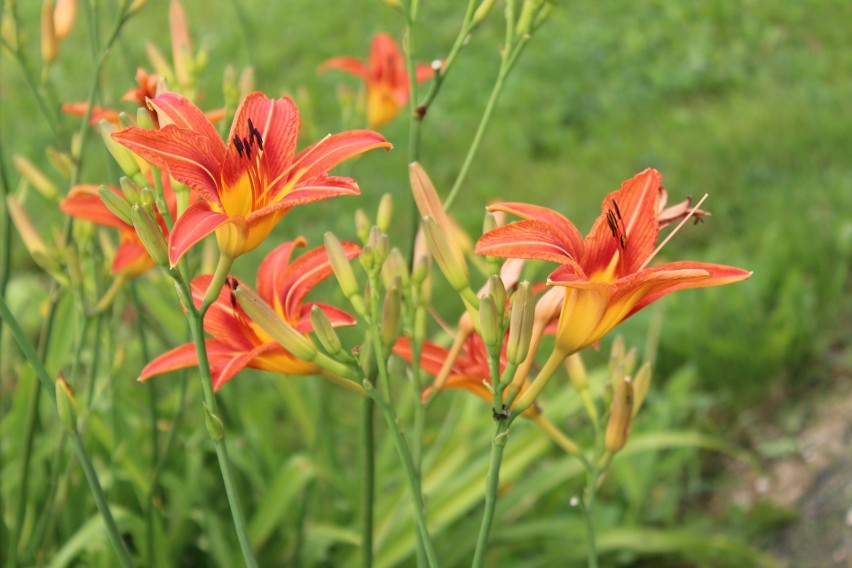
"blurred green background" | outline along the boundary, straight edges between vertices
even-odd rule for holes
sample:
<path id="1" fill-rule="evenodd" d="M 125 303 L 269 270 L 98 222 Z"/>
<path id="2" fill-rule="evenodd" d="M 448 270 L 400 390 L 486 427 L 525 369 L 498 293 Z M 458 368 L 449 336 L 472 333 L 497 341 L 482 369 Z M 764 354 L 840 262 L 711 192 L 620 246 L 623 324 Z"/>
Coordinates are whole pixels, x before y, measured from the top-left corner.
<path id="1" fill-rule="evenodd" d="M 751 279 L 735 286 L 677 293 L 620 328 L 629 345 L 643 346 L 652 318 L 663 317 L 653 394 L 642 430 L 683 429 L 706 432 L 754 450 L 766 429 L 793 436 L 803 421 L 783 422 L 818 393 L 832 393 L 849 374 L 850 261 L 852 257 L 852 66 L 852 4 L 845 0 L 672 2 L 561 2 L 531 42 L 508 81 L 478 157 L 452 212 L 472 235 L 479 235 L 485 203 L 501 198 L 547 205 L 570 217 L 584 233 L 598 214 L 602 197 L 648 165 L 661 170 L 671 201 L 711 194 L 705 205 L 713 214 L 703 225 L 685 227 L 661 254 L 667 260 L 691 259 L 741 266 L 755 271 Z M 343 122 L 338 96 L 341 84 L 357 92 L 357 80 L 339 73 L 316 74 L 319 63 L 336 55 L 366 56 L 372 34 L 383 30 L 401 38 L 403 18 L 380 0 L 252 2 L 184 1 L 194 46 L 206 52 L 206 65 L 199 77 L 204 109 L 221 106 L 224 67 L 253 67 L 256 87 L 270 96 L 290 93 L 301 106 L 304 124 L 301 146 L 328 132 L 358 126 Z M 697 527 L 727 539 L 747 527 L 762 535 L 753 542 L 768 547 L 781 511 L 762 516 L 725 507 L 704 514 L 709 494 L 725 483 L 725 468 L 691 448 L 624 461 L 615 471 L 601 522 L 612 526 Z M 283 446 L 299 456 L 313 438 L 300 430 L 324 412 L 335 418 L 317 443 L 343 464 L 355 448 L 345 431 L 358 423 L 335 392 L 326 408 L 315 402 L 300 422 L 290 395 L 317 397 L 317 385 L 302 380 L 286 386 L 255 377 L 231 382 L 220 394 L 252 459 L 265 461 L 248 485 L 266 490 L 280 462 L 272 458 Z M 502 31 L 501 2 L 470 40 L 424 123 L 421 161 L 443 195 L 456 177 L 496 75 Z M 303 233 L 315 245 L 327 229 L 354 240 L 351 212 L 359 206 L 372 213 L 383 192 L 396 196 L 395 238 L 405 244 L 408 235 L 407 122 L 402 115 L 382 131 L 396 146 L 390 154 L 369 154 L 345 171 L 359 179 L 363 197 L 308 205 L 289 214 L 266 246 L 240 260 L 235 271 L 251 282 L 260 258 L 277 243 Z M 523 530 L 498 529 L 494 556 L 536 566 L 566 558 L 560 545 L 581 523 L 565 503 L 577 485 L 533 483 L 543 471 L 532 466 L 519 476 L 538 491 L 535 506 L 502 513 L 527 522 Z M 5 172 L 15 187 L 20 177 L 11 167 L 11 154 L 19 154 L 42 166 L 53 139 L 14 61 L 4 54 L 0 71 L 0 132 Z M 101 103 L 112 105 L 132 85 L 136 67 L 146 66 L 145 41 L 169 53 L 166 1 L 152 0 L 128 23 L 103 72 Z M 753 565 L 747 554 L 691 555 L 684 545 L 639 546 L 656 540 L 613 532 L 614 547 L 633 551 L 607 555 L 606 562 L 632 566 Z M 61 101 L 85 100 L 92 66 L 87 23 L 81 14 L 50 75 L 50 98 Z M 419 62 L 445 57 L 457 33 L 464 2 L 423 0 L 415 38 Z M 348 551 L 335 526 L 346 526 L 351 500 L 321 496 L 328 476 L 313 495 L 328 524 L 314 530 L 307 558 L 334 566 Z M 21 247 L 16 247 L 8 297 L 24 320 L 37 329 L 38 307 L 49 287 Z M 466 433 L 485 449 L 489 424 L 478 433 L 467 401 L 452 401 L 453 418 L 431 431 L 436 441 Z M 226 517 L 219 528 L 196 522 L 204 537 L 186 536 L 185 555 L 196 545 L 212 565 L 227 565 L 228 552 L 216 551 L 215 538 L 229 539 Z M 38 69 L 38 2 L 19 2 L 23 37 L 32 68 Z M 118 174 L 92 135 L 83 181 L 117 181 Z M 26 206 L 46 234 L 61 218 L 55 205 L 30 191 Z M 163 315 L 164 350 L 183 338 L 179 314 Z M 111 21 L 114 3 L 105 1 L 90 24 L 100 38 Z M 131 346 L 122 381 L 139 370 L 138 352 Z M 159 388 L 165 405 L 176 404 L 168 390 L 179 379 L 162 379 Z M 588 359 L 593 366 L 606 358 L 611 337 Z M 284 553 L 292 554 L 293 533 L 281 528 Z M 14 392 L 15 382 L 4 363 L 3 391 Z M 66 134 L 76 129 L 78 118 L 62 117 Z M 274 418 L 275 443 L 262 439 Z M 660 479 L 676 487 L 660 498 Z M 450 296 L 440 313 L 459 310 Z M 552 465 L 568 463 L 542 448 Z M 2 410 L 13 407 L 13 395 L 6 396 Z M 13 422 L 6 421 L 3 436 L 11 436 Z M 60 188 L 64 180 L 45 167 Z M 4 336 L 4 354 L 13 348 Z M 211 469 L 204 479 L 216 483 Z"/>

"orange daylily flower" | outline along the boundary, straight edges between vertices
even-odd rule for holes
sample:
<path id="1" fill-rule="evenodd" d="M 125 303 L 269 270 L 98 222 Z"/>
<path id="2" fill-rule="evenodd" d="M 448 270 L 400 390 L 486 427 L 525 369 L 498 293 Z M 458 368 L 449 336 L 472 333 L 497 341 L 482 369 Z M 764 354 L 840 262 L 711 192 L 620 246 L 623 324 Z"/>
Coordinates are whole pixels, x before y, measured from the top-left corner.
<path id="1" fill-rule="evenodd" d="M 379 128 L 392 120 L 409 101 L 410 93 L 409 75 L 406 69 L 404 57 L 393 38 L 387 34 L 379 33 L 374 36 L 371 46 L 369 63 L 350 57 L 338 57 L 329 59 L 318 68 L 322 72 L 328 69 L 338 69 L 360 77 L 366 83 L 367 93 L 367 120 L 368 128 Z M 422 83 L 433 76 L 434 71 L 429 64 L 416 65 L 415 74 L 418 83 Z"/>
<path id="2" fill-rule="evenodd" d="M 676 290 L 723 285 L 747 279 L 752 273 L 735 267 L 691 261 L 673 262 L 649 268 L 649 264 L 660 248 L 656 246 L 660 227 L 675 217 L 686 220 L 686 215 L 674 208 L 664 210 L 661 206 L 661 173 L 648 168 L 622 184 L 621 189 L 610 194 L 603 200 L 602 211 L 585 240 L 571 222 L 557 212 L 538 206 L 521 203 L 502 203 L 491 206 L 489 210 L 511 213 L 525 219 L 488 232 L 478 240 L 475 252 L 485 255 L 546 260 L 559 263 L 560 267 L 549 276 L 548 284 L 566 288 L 556 334 L 556 349 L 566 356 L 598 341 L 615 326 L 649 304 Z"/>
<path id="3" fill-rule="evenodd" d="M 133 127 L 114 133 L 113 138 L 146 160 L 166 171 L 176 180 L 195 190 L 202 199 L 191 204 L 174 223 L 169 242 L 170 263 L 174 266 L 189 248 L 215 231 L 221 253 L 232 258 L 256 248 L 269 234 L 280 219 L 295 206 L 340 195 L 356 195 L 360 191 L 355 179 L 327 175 L 328 170 L 348 159 L 372 149 L 392 147 L 381 134 L 366 130 L 355 130 L 330 135 L 295 154 L 299 128 L 299 113 L 291 98 L 269 99 L 259 92 L 247 96 L 238 108 L 226 145 L 204 113 L 187 99 L 176 93 L 166 92 L 150 100 L 150 105 L 157 111 L 161 129 L 150 130 Z"/>
<path id="4" fill-rule="evenodd" d="M 134 227 L 115 216 L 103 203 L 98 193 L 99 186 L 92 184 L 81 184 L 71 189 L 66 198 L 60 203 L 60 210 L 70 216 L 86 220 L 95 224 L 114 228 L 119 231 L 120 240 L 111 269 L 111 274 L 131 277 L 140 275 L 155 266 L 155 262 L 148 253 L 139 238 Z M 157 220 L 166 238 L 168 238 L 168 230 L 161 216 L 157 214 Z M 167 188 L 166 194 L 169 207 L 173 210 L 175 203 L 172 192 Z M 120 190 L 110 185 L 109 189 L 118 195 L 122 195 Z"/>
<path id="5" fill-rule="evenodd" d="M 442 387 L 444 389 L 464 389 L 485 400 L 488 404 L 492 404 L 494 396 L 491 390 L 485 384 L 491 385 L 491 378 L 488 362 L 488 354 L 484 342 L 477 332 L 468 336 L 460 353 L 455 357 L 448 377 Z M 434 376 L 438 376 L 445 362 L 450 355 L 450 351 L 425 340 L 421 349 L 420 368 Z M 410 340 L 406 337 L 400 337 L 393 348 L 394 353 L 411 363 L 412 355 Z M 539 415 L 541 411 L 533 404 L 524 411 L 523 415 L 529 418 Z M 507 363 L 504 345 L 499 368 L 503 373 Z M 529 380 L 524 380 L 518 394 L 523 394 L 529 386 Z M 422 400 L 427 400 L 432 392 L 432 386 L 422 393 Z"/>
<path id="6" fill-rule="evenodd" d="M 319 373 L 319 368 L 312 363 L 296 358 L 249 318 L 230 293 L 237 286 L 246 286 L 231 276 L 204 318 L 204 330 L 212 336 L 206 343 L 214 390 L 218 389 L 246 367 L 290 375 L 307 375 Z M 276 247 L 261 263 L 257 277 L 257 293 L 280 316 L 302 334 L 313 331 L 310 312 L 315 305 L 324 311 L 334 327 L 354 324 L 355 320 L 347 313 L 331 305 L 303 301 L 310 289 L 333 273 L 324 247 L 314 248 L 291 261 L 294 250 L 306 244 L 303 237 Z M 197 366 L 198 361 L 193 343 L 187 343 L 164 354 L 149 363 L 141 372 L 138 380 L 143 381 L 157 375 L 178 369 Z M 191 288 L 195 304 L 200 306 L 212 278 L 209 274 L 193 278 Z M 341 243 L 348 259 L 355 258 L 361 249 L 353 243 Z"/>

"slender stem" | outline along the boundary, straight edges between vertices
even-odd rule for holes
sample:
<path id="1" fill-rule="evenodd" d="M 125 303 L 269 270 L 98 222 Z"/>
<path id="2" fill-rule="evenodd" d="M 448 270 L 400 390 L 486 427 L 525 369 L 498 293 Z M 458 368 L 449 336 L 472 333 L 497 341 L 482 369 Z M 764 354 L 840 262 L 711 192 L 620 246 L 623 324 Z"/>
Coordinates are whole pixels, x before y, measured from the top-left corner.
<path id="1" fill-rule="evenodd" d="M 473 140 L 454 184 L 448 195 L 444 204 L 445 210 L 449 210 L 458 195 L 480 146 L 507 77 L 518 57 L 526 44 L 526 40 L 521 40 L 511 51 L 504 54 L 498 75 Z"/>
<path id="2" fill-rule="evenodd" d="M 596 546 L 595 525 L 593 515 L 594 503 L 596 492 L 597 479 L 599 471 L 596 465 L 587 464 L 587 483 L 585 504 L 583 508 L 586 528 L 587 559 L 589 568 L 598 568 L 598 562 Z"/>
<path id="3" fill-rule="evenodd" d="M 509 420 L 502 420 L 498 422 L 495 435 L 492 441 L 490 460 L 485 495 L 485 506 L 478 536 L 472 564 L 472 568 L 481 568 L 484 564 L 486 550 L 494 516 L 499 485 L 499 473 L 502 462 L 503 452 L 508 438 Z"/>
<path id="4" fill-rule="evenodd" d="M 362 496 L 362 564 L 362 568 L 371 568 L 373 563 L 373 529 L 375 481 L 374 415 L 375 403 L 367 396 L 362 403 Z"/>
<path id="5" fill-rule="evenodd" d="M 211 437 L 214 443 L 219 464 L 237 536 L 246 566 L 250 568 L 257 568 L 257 563 L 253 553 L 238 491 L 224 436 L 224 430 L 216 434 L 211 431 Z M 192 298 L 188 291 L 184 291 L 184 303 L 188 310 L 187 314 L 193 343 L 195 344 L 199 370 L 201 378 L 204 403 L 208 412 L 213 420 L 219 420 L 209 364 L 207 356 L 203 326 L 203 315 L 193 308 Z"/>
<path id="6" fill-rule="evenodd" d="M 133 563 L 107 503 L 97 476 L 79 432 L 73 431 L 71 435 L 72 443 L 85 475 L 89 487 L 105 525 L 111 542 L 120 562 L 123 567 L 132 567 Z M 54 385 L 44 365 L 6 304 L 5 299 L 0 298 L 0 317 L 9 328 L 11 333 L 25 357 L 33 368 L 41 384 L 55 403 L 55 392 Z"/>

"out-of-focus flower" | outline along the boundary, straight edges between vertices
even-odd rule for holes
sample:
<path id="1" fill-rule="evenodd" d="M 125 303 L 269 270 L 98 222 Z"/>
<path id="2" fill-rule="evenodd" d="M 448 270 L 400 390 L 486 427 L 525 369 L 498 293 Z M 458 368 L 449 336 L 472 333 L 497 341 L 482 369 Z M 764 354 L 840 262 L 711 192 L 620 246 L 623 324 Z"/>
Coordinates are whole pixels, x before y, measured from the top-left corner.
<path id="1" fill-rule="evenodd" d="M 115 275 L 121 275 L 130 277 L 140 275 L 156 265 L 154 261 L 144 247 L 132 225 L 120 219 L 107 208 L 98 193 L 99 186 L 90 184 L 83 184 L 74 187 L 69 191 L 68 196 L 60 203 L 60 210 L 69 215 L 103 226 L 115 228 L 119 231 L 120 242 L 111 267 L 111 272 Z M 168 238 L 168 231 L 162 218 L 157 214 L 157 221 L 163 232 L 164 237 Z M 120 190 L 111 186 L 109 190 L 120 199 L 124 199 Z M 172 208 L 175 202 L 171 199 Z M 166 195 L 172 195 L 170 191 Z"/>
<path id="2" fill-rule="evenodd" d="M 485 343 L 479 334 L 473 333 L 465 340 L 463 349 L 455 358 L 448 377 L 443 385 L 442 389 L 463 389 L 476 395 L 490 404 L 493 402 L 494 395 L 488 385 L 492 385 L 488 361 L 488 353 Z M 449 350 L 424 340 L 421 351 L 420 368 L 436 377 L 440 372 L 444 363 L 450 354 Z M 393 351 L 408 362 L 413 361 L 410 340 L 406 337 L 401 337 L 394 346 Z M 536 406 L 532 405 L 524 411 L 523 415 L 531 419 L 541 413 Z M 500 360 L 501 373 L 505 369 L 507 362 L 504 345 Z M 422 397 L 424 401 L 428 399 L 433 389 L 429 388 L 424 391 Z M 523 394 L 529 386 L 528 380 L 522 384 L 519 393 Z"/>
<path id="3" fill-rule="evenodd" d="M 221 254 L 234 258 L 256 248 L 268 235 L 280 219 L 295 206 L 340 195 L 354 195 L 360 193 L 355 179 L 327 175 L 329 170 L 345 160 L 375 148 L 391 148 L 390 144 L 378 133 L 364 130 L 348 131 L 328 136 L 297 154 L 295 150 L 299 131 L 299 112 L 290 98 L 268 99 L 260 92 L 249 95 L 238 108 L 226 145 L 209 119 L 191 101 L 176 93 L 166 92 L 149 101 L 157 113 L 161 129 L 149 130 L 133 127 L 114 133 L 113 138 L 196 192 L 202 199 L 191 204 L 176 221 L 170 236 L 169 251 L 172 265 L 176 264 L 189 248 L 215 231 Z"/>
<path id="4" fill-rule="evenodd" d="M 500 227 L 482 236 L 477 244 L 476 253 L 495 256 L 538 259 L 558 262 L 561 266 L 550 275 L 548 284 L 566 288 L 556 335 L 556 349 L 566 356 L 596 342 L 615 326 L 647 305 L 676 290 L 723 285 L 747 279 L 751 273 L 735 267 L 690 261 L 668 263 L 647 268 L 659 249 L 656 245 L 661 224 L 668 223 L 669 213 L 660 221 L 661 175 L 656 170 L 647 169 L 623 183 L 621 189 L 610 194 L 603 200 L 602 213 L 584 240 L 571 222 L 556 212 L 545 208 L 521 203 L 501 203 L 489 208 L 518 215 L 525 220 Z M 675 216 L 686 220 L 686 215 L 676 212 Z"/>
<path id="5" fill-rule="evenodd" d="M 318 68 L 321 72 L 330 69 L 338 69 L 360 77 L 366 83 L 367 95 L 367 124 L 369 128 L 379 128 L 392 120 L 408 102 L 410 95 L 410 86 L 404 58 L 394 39 L 386 34 L 380 33 L 375 35 L 372 41 L 369 61 L 365 62 L 356 58 L 348 57 L 338 57 L 327 60 Z M 427 64 L 416 65 L 415 73 L 417 82 L 422 83 L 434 74 L 433 68 Z"/>
<path id="6" fill-rule="evenodd" d="M 212 336 L 206 343 L 214 389 L 218 389 L 246 367 L 291 375 L 307 375 L 320 372 L 315 364 L 297 358 L 269 336 L 263 329 L 250 319 L 231 293 L 236 286 L 246 287 L 231 276 L 216 300 L 210 307 L 204 319 L 204 330 Z M 325 250 L 321 247 L 313 249 L 292 260 L 294 249 L 305 245 L 305 240 L 301 238 L 280 245 L 261 262 L 257 277 L 257 293 L 278 315 L 299 332 L 305 334 L 312 331 L 311 310 L 315 306 L 323 311 L 333 326 L 353 325 L 355 321 L 349 314 L 331 305 L 303 301 L 305 296 L 315 285 L 329 276 L 332 272 Z M 143 381 L 153 376 L 178 369 L 196 366 L 198 362 L 194 344 L 189 342 L 164 354 L 148 364 L 141 372 L 139 380 Z M 200 306 L 212 276 L 205 275 L 194 278 L 191 285 L 194 302 Z M 352 243 L 342 243 L 347 257 L 352 258 L 359 254 L 360 248 Z"/>

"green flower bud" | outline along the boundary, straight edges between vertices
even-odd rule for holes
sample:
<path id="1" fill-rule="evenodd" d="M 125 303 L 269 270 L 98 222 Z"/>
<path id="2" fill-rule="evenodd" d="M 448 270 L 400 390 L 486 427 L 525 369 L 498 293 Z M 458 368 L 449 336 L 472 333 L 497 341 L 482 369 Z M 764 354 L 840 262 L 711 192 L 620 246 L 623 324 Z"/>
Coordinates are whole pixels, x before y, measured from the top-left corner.
<path id="1" fill-rule="evenodd" d="M 357 209 L 355 213 L 355 221 L 356 233 L 363 244 L 366 243 L 369 237 L 372 224 L 371 224 L 370 220 L 366 214 L 362 209 Z"/>
<path id="2" fill-rule="evenodd" d="M 125 176 L 120 179 L 120 185 L 123 195 L 130 204 L 135 204 L 140 202 L 142 188 L 130 178 Z"/>
<path id="3" fill-rule="evenodd" d="M 155 210 L 156 196 L 154 192 L 151 188 L 145 187 L 140 192 L 140 198 L 138 204 L 142 206 L 149 214 L 153 215 Z"/>
<path id="4" fill-rule="evenodd" d="M 578 352 L 569 356 L 566 360 L 566 367 L 570 382 L 571 382 L 575 389 L 582 391 L 588 388 L 588 375 L 581 354 Z"/>
<path id="5" fill-rule="evenodd" d="M 353 271 L 340 242 L 334 234 L 327 231 L 324 235 L 324 243 L 331 267 L 345 296 L 349 299 L 359 294 L 359 287 Z M 361 256 L 365 256 L 363 250 Z"/>
<path id="6" fill-rule="evenodd" d="M 494 298 L 497 310 L 499 320 L 502 321 L 505 311 L 507 296 L 505 286 L 501 278 L 497 275 L 491 276 L 487 282 L 487 290 Z"/>
<path id="7" fill-rule="evenodd" d="M 77 429 L 77 419 L 76 404 L 72 389 L 65 379 L 62 373 L 60 372 L 55 383 L 55 388 L 57 411 L 62 427 L 69 432 L 75 432 Z"/>
<path id="8" fill-rule="evenodd" d="M 494 297 L 490 294 L 484 294 L 480 300 L 479 310 L 481 335 L 486 346 L 491 354 L 501 348 L 502 326 L 498 317 L 498 313 Z"/>
<path id="9" fill-rule="evenodd" d="M 401 323 L 401 312 L 402 300 L 399 282 L 397 281 L 386 292 L 382 308 L 381 339 L 383 345 L 387 348 L 394 344 L 399 334 Z"/>
<path id="10" fill-rule="evenodd" d="M 632 421 L 634 401 L 634 392 L 633 385 L 629 378 L 624 378 L 616 388 L 611 408 L 609 420 L 605 434 L 604 445 L 606 450 L 614 454 L 623 448 L 628 438 Z"/>
<path id="11" fill-rule="evenodd" d="M 482 22 L 486 18 L 493 7 L 495 3 L 495 0 L 483 0 L 481 4 L 477 8 L 474 14 L 472 21 L 473 25 L 477 25 Z"/>
<path id="12" fill-rule="evenodd" d="M 652 375 L 650 362 L 645 362 L 638 371 L 633 382 L 634 397 L 633 416 L 637 414 L 642 405 L 649 390 Z"/>
<path id="13" fill-rule="evenodd" d="M 153 121 L 147 109 L 140 107 L 137 111 L 136 123 L 139 128 L 149 129 L 153 129 L 154 127 Z"/>
<path id="14" fill-rule="evenodd" d="M 430 252 L 437 262 L 440 269 L 451 285 L 458 293 L 469 287 L 466 267 L 462 264 L 452 251 L 445 235 L 432 217 L 424 217 L 422 221 L 425 236 Z"/>
<path id="15" fill-rule="evenodd" d="M 377 219 L 376 223 L 378 227 L 383 233 L 387 233 L 392 220 L 393 208 L 393 203 L 392 196 L 386 192 L 382 197 L 379 203 L 377 214 Z"/>
<path id="16" fill-rule="evenodd" d="M 107 120 L 101 120 L 98 125 L 98 130 L 105 145 L 115 161 L 123 172 L 128 176 L 132 176 L 138 173 L 140 170 L 139 166 L 131 152 L 112 138 L 112 134 L 117 130 Z"/>
<path id="17" fill-rule="evenodd" d="M 378 226 L 372 226 L 366 245 L 372 247 L 375 255 L 376 269 L 380 268 L 389 253 L 390 248 L 388 236 L 382 232 Z"/>
<path id="18" fill-rule="evenodd" d="M 512 298 L 512 308 L 509 333 L 509 338 L 507 346 L 507 359 L 510 363 L 519 364 L 525 360 L 529 351 L 532 336 L 534 307 L 535 303 L 531 285 L 525 281 L 520 283 Z"/>
<path id="19" fill-rule="evenodd" d="M 119 112 L 118 119 L 119 127 L 123 129 L 137 126 L 133 119 L 128 113 L 124 112 Z"/>
<path id="20" fill-rule="evenodd" d="M 366 244 L 362 249 L 360 254 L 358 260 L 366 272 L 371 273 L 376 269 L 377 265 L 376 254 L 373 247 L 369 244 Z"/>
<path id="21" fill-rule="evenodd" d="M 431 262 L 429 257 L 424 255 L 419 257 L 415 260 L 411 275 L 413 283 L 417 286 L 420 286 L 426 280 L 429 275 Z"/>
<path id="22" fill-rule="evenodd" d="M 71 177 L 74 167 L 73 163 L 68 153 L 49 146 L 45 151 L 46 156 L 55 170 L 61 175 L 67 179 Z"/>
<path id="23" fill-rule="evenodd" d="M 256 323 L 278 343 L 297 358 L 310 362 L 314 360 L 318 353 L 317 348 L 311 340 L 299 332 L 283 319 L 254 292 L 238 286 L 232 293 L 251 320 Z"/>
<path id="24" fill-rule="evenodd" d="M 131 217 L 132 223 L 140 240 L 150 256 L 159 265 L 165 267 L 169 266 L 168 248 L 161 228 L 152 215 L 144 208 L 138 204 L 132 207 L 131 212 Z"/>
<path id="25" fill-rule="evenodd" d="M 311 310 L 311 319 L 314 332 L 321 345 L 329 355 L 335 356 L 342 352 L 342 344 L 327 315 L 320 307 L 314 305 Z"/>
<path id="26" fill-rule="evenodd" d="M 132 224 L 131 213 L 131 206 L 128 201 L 105 185 L 101 185 L 98 190 L 99 197 L 109 211 L 124 222 L 128 224 Z"/>
<path id="27" fill-rule="evenodd" d="M 410 281 L 407 264 L 398 248 L 393 248 L 390 251 L 386 260 L 382 267 L 382 275 L 384 284 L 386 288 L 390 288 L 396 278 L 400 279 L 401 284 L 404 289 L 408 288 Z"/>

